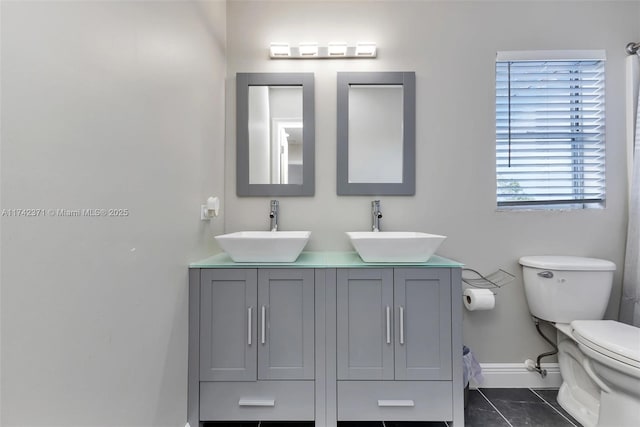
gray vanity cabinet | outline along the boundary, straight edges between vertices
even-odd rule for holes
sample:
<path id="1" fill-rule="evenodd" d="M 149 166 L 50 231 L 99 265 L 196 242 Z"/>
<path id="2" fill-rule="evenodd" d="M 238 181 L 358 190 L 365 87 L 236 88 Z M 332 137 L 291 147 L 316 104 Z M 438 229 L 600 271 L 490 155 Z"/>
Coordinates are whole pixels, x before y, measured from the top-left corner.
<path id="1" fill-rule="evenodd" d="M 337 316 L 338 380 L 451 380 L 451 352 L 450 275 L 448 269 L 390 269 L 342 269 L 337 271 Z"/>
<path id="2" fill-rule="evenodd" d="M 337 374 L 338 420 L 396 420 L 400 421 L 425 420 L 449 420 L 453 418 L 451 401 L 453 376 L 452 368 L 451 269 L 435 268 L 386 268 L 382 269 L 343 269 L 337 271 Z"/>
<path id="3" fill-rule="evenodd" d="M 337 375 L 338 380 L 394 380 L 394 353 L 392 319 L 393 313 L 393 269 L 338 269 L 337 274 L 337 345 L 338 353 L 337 366 L 338 370 Z"/>
<path id="4" fill-rule="evenodd" d="M 280 266 L 234 263 L 223 253 L 189 268 L 189 345 L 188 420 L 192 427 L 204 427 L 208 421 L 315 421 L 316 427 L 337 427 L 339 421 L 453 421 L 453 427 L 464 427 L 463 403 L 460 264 L 436 256 L 429 264 L 386 265 L 364 264 L 355 253 L 303 253 L 298 261 Z"/>
<path id="5" fill-rule="evenodd" d="M 263 380 L 314 380 L 314 271 L 310 269 L 258 269 L 258 308 L 259 312 L 258 379 Z"/>
<path id="6" fill-rule="evenodd" d="M 451 281 L 449 269 L 394 269 L 394 304 L 396 309 L 394 330 L 396 331 L 395 350 L 395 380 L 451 380 L 452 373 L 451 334 Z"/>
<path id="7" fill-rule="evenodd" d="M 313 270 L 305 269 L 210 269 L 202 271 L 201 295 L 200 364 L 200 381 L 240 381 L 302 379 L 314 379 L 314 291 Z"/>
<path id="8" fill-rule="evenodd" d="M 200 381 L 247 381 L 256 380 L 257 376 L 256 310 L 257 304 L 257 277 L 256 270 L 248 269 L 207 269 L 201 271 L 200 306 Z"/>
<path id="9" fill-rule="evenodd" d="M 315 350 L 314 269 L 242 269 L 202 269 L 200 278 L 199 365 L 199 420 L 204 421 L 228 420 L 313 420 L 315 400 Z"/>

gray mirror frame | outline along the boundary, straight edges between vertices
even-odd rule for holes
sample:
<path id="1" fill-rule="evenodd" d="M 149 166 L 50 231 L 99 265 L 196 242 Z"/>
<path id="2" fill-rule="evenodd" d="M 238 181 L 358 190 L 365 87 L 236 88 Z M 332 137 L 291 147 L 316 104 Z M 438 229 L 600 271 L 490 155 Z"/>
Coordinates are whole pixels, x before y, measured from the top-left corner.
<path id="1" fill-rule="evenodd" d="M 236 192 L 238 196 L 313 196 L 315 191 L 315 124 L 314 73 L 236 73 L 236 155 Z M 249 157 L 248 98 L 250 86 L 303 86 L 303 184 L 249 184 Z"/>
<path id="2" fill-rule="evenodd" d="M 415 195 L 415 72 L 338 72 L 337 79 L 337 195 Z M 401 183 L 349 183 L 348 179 L 349 151 L 349 119 L 348 115 L 349 107 L 349 88 L 351 84 L 374 85 L 403 85 L 403 178 Z"/>

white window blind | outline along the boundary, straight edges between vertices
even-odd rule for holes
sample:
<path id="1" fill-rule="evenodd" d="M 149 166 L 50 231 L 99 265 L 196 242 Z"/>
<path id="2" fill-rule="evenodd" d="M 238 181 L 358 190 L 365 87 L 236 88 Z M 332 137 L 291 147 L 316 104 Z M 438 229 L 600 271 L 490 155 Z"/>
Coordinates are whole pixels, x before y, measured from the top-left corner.
<path id="1" fill-rule="evenodd" d="M 585 207 L 604 204 L 605 199 L 604 114 L 604 63 L 603 59 L 501 60 L 499 55 L 496 65 L 496 147 L 497 203 L 499 207 L 536 206 L 563 207 Z"/>

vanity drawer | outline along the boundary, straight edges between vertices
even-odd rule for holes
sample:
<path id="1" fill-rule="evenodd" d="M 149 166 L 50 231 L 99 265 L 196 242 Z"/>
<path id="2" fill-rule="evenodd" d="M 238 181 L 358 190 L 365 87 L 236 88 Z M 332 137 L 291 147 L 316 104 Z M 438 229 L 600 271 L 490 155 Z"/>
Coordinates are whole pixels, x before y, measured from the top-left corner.
<path id="1" fill-rule="evenodd" d="M 339 381 L 337 390 L 338 404 L 338 421 L 364 421 L 377 420 L 410 421 L 427 421 L 452 420 L 452 383 L 447 381 Z"/>
<path id="2" fill-rule="evenodd" d="M 314 381 L 259 381 L 255 382 L 200 382 L 200 420 L 204 421 L 275 420 L 314 420 L 314 406 L 315 400 Z"/>

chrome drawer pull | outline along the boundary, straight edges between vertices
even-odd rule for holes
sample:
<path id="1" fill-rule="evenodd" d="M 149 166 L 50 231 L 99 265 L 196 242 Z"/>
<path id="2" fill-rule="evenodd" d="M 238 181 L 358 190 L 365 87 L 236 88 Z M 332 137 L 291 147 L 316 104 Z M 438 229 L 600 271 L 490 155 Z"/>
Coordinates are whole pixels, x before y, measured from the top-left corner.
<path id="1" fill-rule="evenodd" d="M 241 398 L 238 403 L 239 406 L 248 407 L 274 407 L 275 405 L 275 400 L 273 399 L 251 399 Z"/>
<path id="2" fill-rule="evenodd" d="M 378 400 L 378 406 L 381 407 L 414 407 L 415 405 L 413 400 Z"/>

